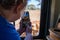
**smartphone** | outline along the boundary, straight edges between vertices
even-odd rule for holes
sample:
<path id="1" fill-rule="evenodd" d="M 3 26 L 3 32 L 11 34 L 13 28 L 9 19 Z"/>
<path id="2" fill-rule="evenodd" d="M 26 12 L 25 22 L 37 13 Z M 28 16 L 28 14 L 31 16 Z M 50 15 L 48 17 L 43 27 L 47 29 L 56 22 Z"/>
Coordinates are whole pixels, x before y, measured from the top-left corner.
<path id="1" fill-rule="evenodd" d="M 25 28 L 29 25 L 30 26 L 31 25 L 30 20 L 29 11 L 25 11 L 27 12 L 24 12 L 23 18 L 21 18 L 21 21 L 22 27 L 26 27 Z"/>

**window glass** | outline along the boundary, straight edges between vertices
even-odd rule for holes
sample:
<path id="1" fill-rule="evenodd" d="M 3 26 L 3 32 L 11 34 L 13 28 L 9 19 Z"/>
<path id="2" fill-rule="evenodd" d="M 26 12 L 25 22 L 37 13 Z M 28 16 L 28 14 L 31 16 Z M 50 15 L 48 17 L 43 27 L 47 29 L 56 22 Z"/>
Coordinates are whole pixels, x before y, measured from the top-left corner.
<path id="1" fill-rule="evenodd" d="M 32 35 L 34 36 L 38 36 L 39 35 L 40 25 L 40 21 L 41 9 L 41 0 L 28 0 L 28 3 L 26 7 L 25 11 L 29 11 L 30 18 L 32 26 Z M 15 27 L 17 31 L 20 27 L 20 20 L 22 19 L 19 19 L 15 21 Z M 26 36 L 26 34 L 25 32 L 21 35 L 22 37 Z"/>

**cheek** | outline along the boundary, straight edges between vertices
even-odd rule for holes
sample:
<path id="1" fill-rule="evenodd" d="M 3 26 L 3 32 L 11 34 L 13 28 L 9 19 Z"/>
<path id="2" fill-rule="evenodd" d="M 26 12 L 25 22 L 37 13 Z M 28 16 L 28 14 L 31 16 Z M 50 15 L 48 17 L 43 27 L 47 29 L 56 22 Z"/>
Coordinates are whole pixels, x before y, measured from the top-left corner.
<path id="1" fill-rule="evenodd" d="M 16 12 L 14 19 L 15 17 L 15 21 L 16 20 L 20 18 L 20 13 L 19 10 L 17 14 Z"/>
<path id="2" fill-rule="evenodd" d="M 19 12 L 16 14 L 17 19 L 20 19 L 18 18 L 23 17 L 24 11 L 25 10 L 21 11 L 17 11 Z"/>
<path id="3" fill-rule="evenodd" d="M 18 12 L 17 17 L 20 18 L 20 12 Z"/>
<path id="4" fill-rule="evenodd" d="M 20 17 L 22 18 L 24 14 L 24 10 L 23 9 L 20 13 Z"/>
<path id="5" fill-rule="evenodd" d="M 19 18 L 23 16 L 25 8 L 23 9 L 18 8 L 17 13 L 17 17 Z"/>

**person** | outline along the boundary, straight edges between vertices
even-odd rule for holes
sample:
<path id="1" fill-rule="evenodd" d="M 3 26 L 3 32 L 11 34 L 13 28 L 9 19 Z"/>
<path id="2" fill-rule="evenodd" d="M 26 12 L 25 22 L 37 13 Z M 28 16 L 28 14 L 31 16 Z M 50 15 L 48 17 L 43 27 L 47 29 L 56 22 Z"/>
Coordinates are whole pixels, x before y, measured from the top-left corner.
<path id="1" fill-rule="evenodd" d="M 13 25 L 9 22 L 13 22 L 18 19 L 22 16 L 25 8 L 27 4 L 27 0 L 0 0 L 0 40 L 21 40 L 20 36 L 16 30 L 15 29 L 14 25 Z M 22 30 L 21 31 L 23 30 L 23 33 L 25 31 L 23 27 L 22 26 Z M 22 34 L 21 32 L 19 33 Z M 29 30 L 29 29 L 28 28 L 28 30 Z"/>

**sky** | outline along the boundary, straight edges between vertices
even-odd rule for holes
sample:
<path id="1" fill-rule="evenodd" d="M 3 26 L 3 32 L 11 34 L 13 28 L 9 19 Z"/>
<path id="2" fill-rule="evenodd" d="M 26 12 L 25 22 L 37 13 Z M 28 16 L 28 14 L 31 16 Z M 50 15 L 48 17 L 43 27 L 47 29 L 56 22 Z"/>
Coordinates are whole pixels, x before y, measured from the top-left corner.
<path id="1" fill-rule="evenodd" d="M 41 8 L 41 5 L 38 6 L 37 4 L 39 4 L 39 2 L 35 0 L 28 0 L 28 4 L 26 5 L 34 4 L 37 8 Z M 41 4 L 41 1 L 40 2 Z"/>

